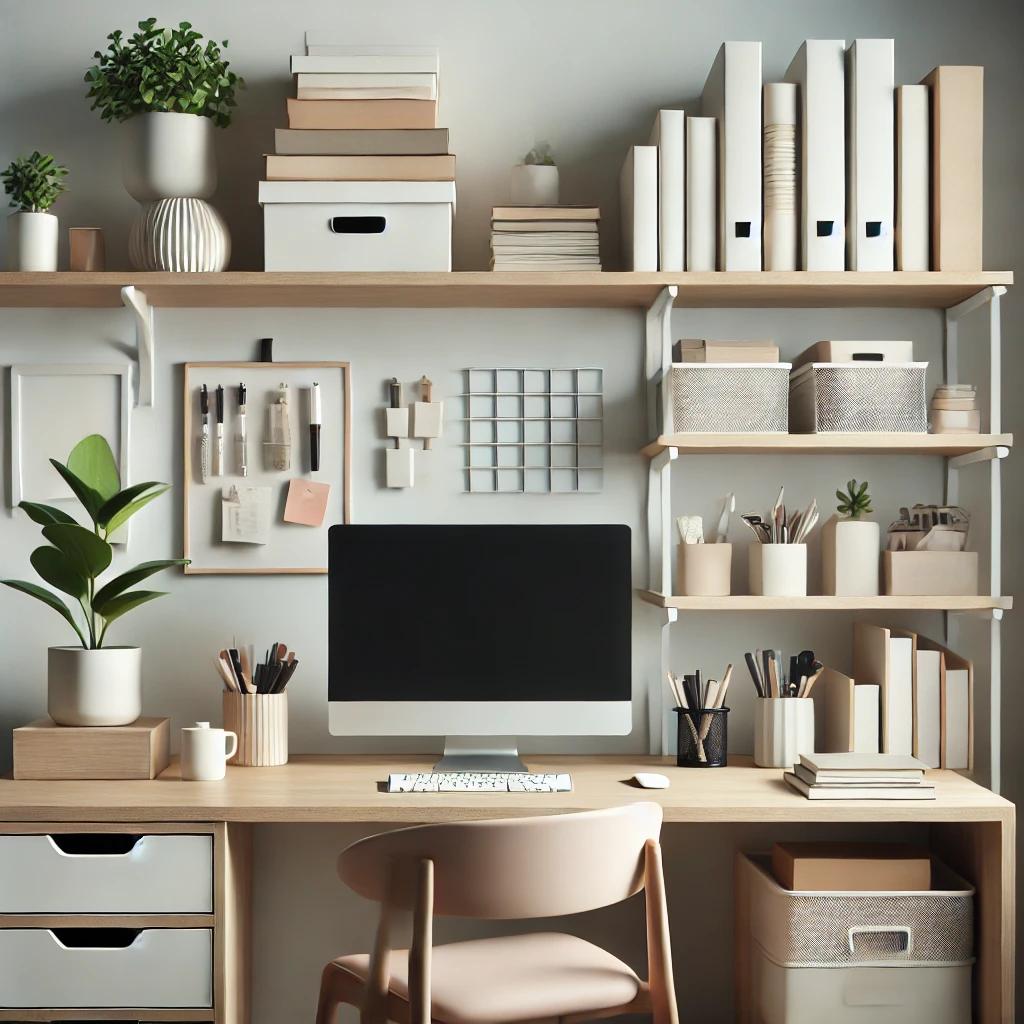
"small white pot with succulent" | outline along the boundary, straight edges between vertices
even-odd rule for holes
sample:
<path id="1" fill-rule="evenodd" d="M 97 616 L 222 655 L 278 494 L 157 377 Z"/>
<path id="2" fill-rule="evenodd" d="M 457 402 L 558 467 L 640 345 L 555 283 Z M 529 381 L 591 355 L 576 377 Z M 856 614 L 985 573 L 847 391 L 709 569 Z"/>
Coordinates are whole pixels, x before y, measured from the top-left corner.
<path id="1" fill-rule="evenodd" d="M 26 500 L 18 505 L 41 528 L 45 544 L 35 549 L 30 556 L 31 567 L 52 590 L 29 581 L 6 579 L 0 582 L 49 606 L 68 622 L 81 644 L 51 647 L 48 653 L 48 712 L 56 724 L 72 726 L 117 726 L 131 723 L 141 715 L 141 649 L 107 644 L 108 628 L 130 610 L 161 596 L 161 592 L 130 588 L 167 567 L 188 564 L 186 559 L 147 561 L 100 584 L 100 577 L 110 567 L 113 552 L 109 538 L 143 507 L 169 489 L 169 485 L 151 480 L 122 489 L 117 466 L 108 443 L 101 435 L 90 435 L 76 445 L 65 463 L 49 460 L 87 513 L 92 528 L 85 527 L 59 508 Z M 76 614 L 60 594 L 70 597 L 79 608 Z"/>
<path id="2" fill-rule="evenodd" d="M 836 490 L 838 515 L 833 515 L 822 527 L 822 553 L 823 591 L 826 595 L 845 596 L 877 596 L 880 592 L 880 528 L 877 522 L 864 518 L 873 512 L 867 481 L 861 483 L 851 479 L 847 484 L 846 492 Z"/>
<path id="3" fill-rule="evenodd" d="M 68 173 L 67 168 L 57 164 L 53 156 L 35 151 L 29 156 L 16 159 L 0 174 L 6 194 L 10 197 L 10 205 L 18 211 L 9 216 L 7 226 L 8 248 L 8 269 L 15 271 L 51 272 L 57 270 L 58 260 L 59 220 L 48 211 L 66 188 L 62 180 Z"/>
<path id="4" fill-rule="evenodd" d="M 537 143 L 524 158 L 523 163 L 513 167 L 511 173 L 511 203 L 515 205 L 536 206 L 553 206 L 559 204 L 559 173 L 550 146 L 547 142 Z"/>

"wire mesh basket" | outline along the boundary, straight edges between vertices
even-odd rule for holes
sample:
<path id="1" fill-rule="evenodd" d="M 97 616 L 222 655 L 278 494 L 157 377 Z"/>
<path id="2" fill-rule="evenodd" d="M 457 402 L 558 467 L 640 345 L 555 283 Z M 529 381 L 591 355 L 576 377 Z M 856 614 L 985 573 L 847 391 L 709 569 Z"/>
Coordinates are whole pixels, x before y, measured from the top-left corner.
<path id="1" fill-rule="evenodd" d="M 669 430 L 674 433 L 786 433 L 788 429 L 788 399 L 789 363 L 752 364 L 672 364 L 669 375 L 672 422 Z"/>

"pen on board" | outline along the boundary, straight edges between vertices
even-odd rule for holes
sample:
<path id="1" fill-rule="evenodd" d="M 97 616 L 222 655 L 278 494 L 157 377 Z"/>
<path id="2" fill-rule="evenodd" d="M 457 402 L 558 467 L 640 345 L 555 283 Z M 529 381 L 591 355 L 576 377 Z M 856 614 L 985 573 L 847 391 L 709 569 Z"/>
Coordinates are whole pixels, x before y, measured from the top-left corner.
<path id="1" fill-rule="evenodd" d="M 215 393 L 216 427 L 213 475 L 223 475 L 224 469 L 224 387 L 218 384 Z"/>
<path id="2" fill-rule="evenodd" d="M 239 472 L 242 477 L 246 477 L 248 472 L 247 445 L 246 398 L 246 390 L 244 382 L 240 382 L 238 388 L 238 430 L 236 438 L 236 456 Z"/>
<path id="3" fill-rule="evenodd" d="M 310 469 L 312 473 L 320 470 L 322 413 L 321 392 L 320 385 L 315 381 L 311 388 L 309 429 L 310 443 Z"/>
<path id="4" fill-rule="evenodd" d="M 201 425 L 200 450 L 200 476 L 203 483 L 207 482 L 210 475 L 210 436 L 209 413 L 209 398 L 207 386 L 202 384 L 200 391 Z"/>

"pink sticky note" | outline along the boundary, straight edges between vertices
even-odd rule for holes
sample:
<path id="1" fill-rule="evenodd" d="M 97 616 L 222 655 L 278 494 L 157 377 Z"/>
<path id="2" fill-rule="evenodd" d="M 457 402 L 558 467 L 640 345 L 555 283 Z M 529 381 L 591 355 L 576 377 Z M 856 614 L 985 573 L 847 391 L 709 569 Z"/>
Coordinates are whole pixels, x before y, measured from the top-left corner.
<path id="1" fill-rule="evenodd" d="M 313 527 L 322 526 L 325 516 L 330 492 L 330 484 L 298 479 L 290 480 L 283 520 L 286 522 Z"/>

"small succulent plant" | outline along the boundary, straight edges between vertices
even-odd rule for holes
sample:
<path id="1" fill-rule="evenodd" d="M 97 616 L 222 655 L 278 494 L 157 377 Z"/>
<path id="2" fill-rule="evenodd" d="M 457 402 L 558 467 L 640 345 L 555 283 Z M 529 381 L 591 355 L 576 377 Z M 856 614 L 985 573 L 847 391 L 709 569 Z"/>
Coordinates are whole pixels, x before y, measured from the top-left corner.
<path id="1" fill-rule="evenodd" d="M 847 489 L 845 493 L 840 489 L 835 492 L 839 502 L 837 511 L 849 520 L 859 520 L 866 515 L 873 512 L 871 505 L 871 497 L 868 491 L 868 481 L 859 484 L 854 478 L 847 482 Z"/>
<path id="2" fill-rule="evenodd" d="M 524 158 L 523 163 L 527 165 L 555 166 L 555 159 L 550 144 L 545 141 L 537 143 Z"/>

